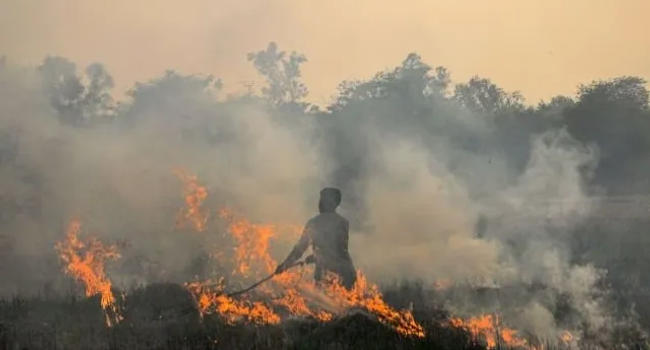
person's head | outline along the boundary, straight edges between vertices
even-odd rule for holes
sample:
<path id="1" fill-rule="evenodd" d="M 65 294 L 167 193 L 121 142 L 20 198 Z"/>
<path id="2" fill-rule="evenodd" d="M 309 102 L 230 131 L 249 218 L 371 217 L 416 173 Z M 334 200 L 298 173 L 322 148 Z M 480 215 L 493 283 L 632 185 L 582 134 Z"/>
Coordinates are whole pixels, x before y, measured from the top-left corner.
<path id="1" fill-rule="evenodd" d="M 337 208 L 341 201 L 341 191 L 336 188 L 327 187 L 320 191 L 319 210 L 321 213 L 326 212 L 333 212 Z"/>

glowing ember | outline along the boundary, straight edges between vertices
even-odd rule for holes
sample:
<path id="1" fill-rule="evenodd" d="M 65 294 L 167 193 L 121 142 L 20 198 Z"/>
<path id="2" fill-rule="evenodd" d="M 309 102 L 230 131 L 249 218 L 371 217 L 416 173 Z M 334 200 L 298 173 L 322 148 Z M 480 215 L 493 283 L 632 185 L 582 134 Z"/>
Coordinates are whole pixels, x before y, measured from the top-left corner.
<path id="1" fill-rule="evenodd" d="M 517 337 L 517 331 L 503 326 L 498 325 L 498 317 L 494 317 L 489 314 L 479 316 L 464 320 L 460 318 L 451 318 L 450 323 L 453 327 L 467 329 L 475 340 L 484 339 L 488 347 L 492 349 L 497 347 L 497 343 L 511 347 L 528 347 L 526 340 Z"/>
<path id="2" fill-rule="evenodd" d="M 65 264 L 64 268 L 65 272 L 84 284 L 86 296 L 93 296 L 97 294 L 101 296 L 100 302 L 106 318 L 106 322 L 109 327 L 119 322 L 122 318 L 115 303 L 115 298 L 111 290 L 111 282 L 107 277 L 105 273 L 104 266 L 106 260 L 114 260 L 121 257 L 115 245 L 105 246 L 95 238 L 90 238 L 84 242 L 79 239 L 79 234 L 81 230 L 81 225 L 78 220 L 74 220 L 69 223 L 65 240 L 58 242 L 55 246 L 60 258 Z"/>
<path id="3" fill-rule="evenodd" d="M 197 177 L 194 175 L 190 175 L 182 170 L 176 170 L 175 174 L 184 183 L 184 195 L 185 207 L 180 209 L 177 218 L 177 228 L 183 228 L 188 222 L 196 232 L 203 232 L 206 228 L 208 218 L 208 214 L 204 212 L 201 207 L 207 196 L 207 189 L 203 186 L 199 185 Z"/>

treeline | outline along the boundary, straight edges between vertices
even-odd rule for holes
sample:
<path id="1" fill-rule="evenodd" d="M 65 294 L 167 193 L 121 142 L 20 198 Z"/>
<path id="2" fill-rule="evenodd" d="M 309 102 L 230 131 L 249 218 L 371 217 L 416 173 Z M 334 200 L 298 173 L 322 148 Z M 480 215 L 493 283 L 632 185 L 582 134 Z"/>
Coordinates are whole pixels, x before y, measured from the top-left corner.
<path id="1" fill-rule="evenodd" d="M 454 84 L 447 68 L 428 65 L 412 52 L 396 69 L 380 72 L 368 80 L 342 82 L 333 101 L 328 106 L 316 106 L 307 102 L 308 89 L 301 81 L 300 65 L 307 61 L 303 55 L 281 51 L 272 43 L 264 50 L 249 54 L 248 58 L 267 82 L 258 95 L 253 92 L 221 96 L 222 81 L 211 76 L 182 75 L 169 70 L 164 76 L 145 83 L 138 83 L 130 90 L 126 101 L 115 101 L 111 91 L 114 81 L 101 64 L 91 64 L 80 74 L 73 63 L 61 57 L 47 57 L 38 69 L 48 101 L 62 123 L 86 127 L 108 123 L 127 125 L 152 115 L 176 115 L 180 121 L 197 114 L 210 114 L 209 105 L 216 104 L 227 111 L 230 106 L 252 105 L 265 108 L 277 119 L 285 123 L 304 123 L 305 117 L 319 125 L 316 135 L 333 142 L 326 142 L 329 153 L 337 162 L 330 175 L 344 187 L 370 168 L 364 147 L 350 147 L 370 124 L 388 131 L 394 135 L 406 135 L 432 148 L 436 138 L 445 138 L 458 148 L 485 155 L 489 159 L 491 154 L 503 154 L 513 168 L 522 170 L 528 159 L 531 136 L 550 129 L 565 128 L 578 141 L 598 147 L 599 162 L 589 175 L 594 189 L 612 194 L 649 193 L 650 181 L 647 177 L 650 152 L 650 120 L 649 95 L 645 80 L 639 77 L 625 76 L 607 80 L 598 80 L 578 86 L 575 96 L 557 96 L 533 106 L 526 103 L 520 92 L 506 92 L 489 79 L 475 76 L 467 82 Z M 479 130 L 463 120 L 470 114 L 484 119 Z M 205 130 L 207 138 L 217 143 L 218 131 Z"/>
<path id="2" fill-rule="evenodd" d="M 47 57 L 35 70 L 0 61 L 0 270 L 2 295 L 28 293 L 53 280 L 65 281 L 53 249 L 71 215 L 79 215 L 102 240 L 129 239 L 123 262 L 111 276 L 118 284 L 186 281 L 203 272 L 190 268 L 191 262 L 214 247 L 224 248 L 222 223 L 213 214 L 207 235 L 178 234 L 173 219 L 182 200 L 182 189 L 171 169 L 182 165 L 197 174 L 210 193 L 205 208 L 237 207 L 256 222 L 300 223 L 313 213 L 318 188 L 324 185 L 341 187 L 345 197 L 341 208 L 350 219 L 358 249 L 354 250 L 355 263 L 377 280 L 451 277 L 459 282 L 476 275 L 496 280 L 504 277 L 525 296 L 521 304 L 513 302 L 512 315 L 535 318 L 535 314 L 519 312 L 522 305 L 543 305 L 550 325 L 574 329 L 593 324 L 588 334 L 601 334 L 610 308 L 603 296 L 606 282 L 622 296 L 621 315 L 639 305 L 649 305 L 644 290 L 650 286 L 650 276 L 646 273 L 647 223 L 639 220 L 622 230 L 618 222 L 607 226 L 592 219 L 599 213 L 589 206 L 591 195 L 649 195 L 650 118 L 649 93 L 643 78 L 623 77 L 578 85 L 575 96 L 557 96 L 530 106 L 518 92 L 507 92 L 488 79 L 479 77 L 455 84 L 448 69 L 427 64 L 416 54 L 409 54 L 400 65 L 364 80 L 342 82 L 330 104 L 323 106 L 311 105 L 300 69 L 307 59 L 299 53 L 282 51 L 272 42 L 267 48 L 246 56 L 266 82 L 261 89 L 237 94 L 226 94 L 223 81 L 213 76 L 187 75 L 171 71 L 149 81 L 135 84 L 124 99 L 115 99 L 111 74 L 99 63 L 82 69 L 63 57 Z M 574 274 L 585 272 L 591 284 L 572 283 Z M 611 271 L 603 282 L 593 266 Z M 287 245 L 272 254 L 284 255 L 292 242 L 278 242 Z M 538 323 L 530 321 L 531 333 Z"/>

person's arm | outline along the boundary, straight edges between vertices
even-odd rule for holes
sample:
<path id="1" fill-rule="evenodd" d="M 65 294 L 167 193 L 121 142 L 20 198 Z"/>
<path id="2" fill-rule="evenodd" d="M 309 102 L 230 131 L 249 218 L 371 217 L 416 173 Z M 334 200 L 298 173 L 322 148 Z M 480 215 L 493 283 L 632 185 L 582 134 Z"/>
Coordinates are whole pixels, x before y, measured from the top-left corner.
<path id="1" fill-rule="evenodd" d="M 287 267 L 296 262 L 304 253 L 308 247 L 310 240 L 310 232 L 309 223 L 307 223 L 299 240 L 293 248 L 287 257 L 276 269 L 275 273 L 279 273 L 284 271 Z"/>
<path id="2" fill-rule="evenodd" d="M 340 251 L 344 251 L 346 255 L 348 252 L 349 232 L 349 224 L 347 220 L 343 222 L 343 231 L 339 238 L 339 243 L 338 241 Z"/>

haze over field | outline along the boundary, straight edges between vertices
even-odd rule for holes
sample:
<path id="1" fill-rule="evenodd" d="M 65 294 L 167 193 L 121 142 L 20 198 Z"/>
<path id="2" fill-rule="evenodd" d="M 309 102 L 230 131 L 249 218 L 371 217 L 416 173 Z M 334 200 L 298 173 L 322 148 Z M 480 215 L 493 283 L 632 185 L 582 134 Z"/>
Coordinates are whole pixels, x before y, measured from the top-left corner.
<path id="1" fill-rule="evenodd" d="M 650 4 L 643 0 L 608 1 L 604 0 L 533 0 L 529 1 L 503 0 L 484 1 L 416 0 L 403 4 L 386 0 L 334 1 L 240 1 L 224 0 L 162 1 L 4 0 L 0 5 L 0 33 L 0 52 L 22 63 L 38 64 L 44 55 L 57 55 L 67 57 L 84 66 L 97 60 L 105 64 L 114 77 L 119 96 L 137 81 L 150 80 L 169 68 L 190 74 L 196 73 L 213 74 L 225 80 L 227 91 L 245 91 L 249 81 L 260 82 L 254 71 L 240 58 L 252 49 L 265 46 L 269 41 L 277 41 L 283 48 L 303 52 L 311 60 L 303 67 L 304 79 L 311 91 L 309 100 L 321 105 L 331 102 L 337 84 L 343 80 L 368 78 L 377 71 L 392 67 L 408 52 L 416 51 L 427 61 L 450 68 L 457 80 L 466 80 L 474 74 L 490 77 L 506 90 L 520 90 L 531 104 L 558 94 L 574 94 L 576 85 L 595 78 L 610 78 L 623 75 L 650 75 L 650 30 L 646 14 L 650 12 Z"/>
<path id="2" fill-rule="evenodd" d="M 217 278 L 230 274 L 233 244 L 220 210 L 226 207 L 256 223 L 285 227 L 272 238 L 269 252 L 276 261 L 285 256 L 296 239 L 295 229 L 316 213 L 319 189 L 333 185 L 343 190 L 342 214 L 350 219 L 350 251 L 356 266 L 378 284 L 412 280 L 438 292 L 436 299 L 454 315 L 469 317 L 493 312 L 524 333 L 542 339 L 559 339 L 567 330 L 576 337 L 571 346 L 612 344 L 644 337 L 650 327 L 648 211 L 650 207 L 650 111 L 647 79 L 650 75 L 648 25 L 642 17 L 650 8 L 646 2 L 560 1 L 530 2 L 416 2 L 405 8 L 387 2 L 313 3 L 284 1 L 256 3 L 197 2 L 183 6 L 165 2 L 109 3 L 20 1 L 0 5 L 0 43 L 0 133 L 0 290 L 3 296 L 37 294 L 44 288 L 62 294 L 69 286 L 54 249 L 70 219 L 80 219 L 86 231 L 107 242 L 120 242 L 122 258 L 106 270 L 118 288 L 162 282 L 182 283 L 197 278 Z M 185 196 L 179 173 L 198 176 L 196 181 L 207 190 L 205 229 L 195 232 L 176 223 Z"/>

